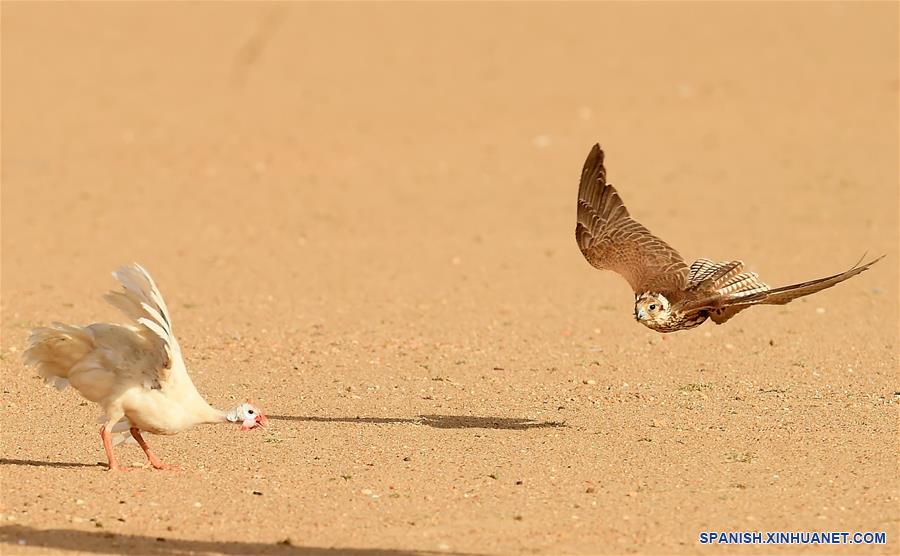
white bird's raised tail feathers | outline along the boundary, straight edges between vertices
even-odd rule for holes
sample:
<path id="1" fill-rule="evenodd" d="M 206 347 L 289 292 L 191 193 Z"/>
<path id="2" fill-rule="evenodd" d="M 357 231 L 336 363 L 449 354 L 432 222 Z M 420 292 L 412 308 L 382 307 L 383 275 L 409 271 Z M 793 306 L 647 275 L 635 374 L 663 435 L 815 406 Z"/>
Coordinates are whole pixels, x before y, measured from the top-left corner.
<path id="1" fill-rule="evenodd" d="M 40 377 L 44 379 L 45 383 L 54 386 L 61 391 L 69 385 L 69 372 L 76 363 L 94 350 L 95 346 L 90 332 L 80 327 L 67 325 L 60 323 L 54 323 L 49 327 L 40 327 L 33 330 L 29 336 L 23 356 L 26 364 L 35 366 Z"/>
<path id="2" fill-rule="evenodd" d="M 130 266 L 124 266 L 113 272 L 113 277 L 125 288 L 123 292 L 110 292 L 104 295 L 105 299 L 151 333 L 162 345 L 167 357 L 166 367 L 171 368 L 175 363 L 183 364 L 180 347 L 174 334 L 168 309 L 162 295 L 150 275 L 141 265 L 135 263 Z"/>

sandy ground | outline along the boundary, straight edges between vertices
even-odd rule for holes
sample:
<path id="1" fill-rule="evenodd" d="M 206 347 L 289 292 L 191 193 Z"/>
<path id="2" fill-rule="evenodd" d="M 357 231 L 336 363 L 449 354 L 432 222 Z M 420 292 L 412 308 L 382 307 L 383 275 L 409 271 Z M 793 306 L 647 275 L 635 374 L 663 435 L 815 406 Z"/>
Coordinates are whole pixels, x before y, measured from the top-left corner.
<path id="1" fill-rule="evenodd" d="M 852 553 L 897 553 L 898 532 L 898 5 L 775 4 L 506 5 L 16 4 L 2 3 L 2 397 L 0 550 L 4 554 L 85 553 L 310 555 L 716 553 L 736 551 L 697 545 L 702 530 L 887 531 L 888 546 L 852 547 Z M 109 271 L 132 260 L 149 267 L 166 294 L 193 379 L 210 402 L 225 408 L 250 395 L 272 415 L 269 431 L 245 433 L 226 427 L 202 427 L 175 437 L 149 437 L 161 458 L 184 467 L 180 472 L 106 473 L 94 407 L 73 393 L 45 389 L 19 358 L 29 328 L 57 320 L 82 324 L 119 317 L 99 296 L 115 286 Z M 729 323 L 663 337 L 633 322 L 631 292 L 622 278 L 590 268 L 573 242 L 575 199 L 582 161 L 596 140 L 606 148 L 609 174 L 635 216 L 689 257 L 742 258 L 770 284 L 785 284 L 842 271 L 866 252 L 889 256 L 864 275 L 801 302 L 746 311 Z M 144 463 L 138 447 L 119 447 L 124 462 Z M 743 548 L 742 553 L 770 553 L 772 547 Z"/>

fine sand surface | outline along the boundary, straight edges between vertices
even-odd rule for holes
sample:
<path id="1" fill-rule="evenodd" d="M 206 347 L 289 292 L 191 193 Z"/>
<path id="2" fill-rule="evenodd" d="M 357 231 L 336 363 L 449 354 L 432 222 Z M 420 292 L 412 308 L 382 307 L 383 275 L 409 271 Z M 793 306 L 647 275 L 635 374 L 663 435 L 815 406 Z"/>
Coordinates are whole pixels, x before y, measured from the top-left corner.
<path id="1" fill-rule="evenodd" d="M 887 531 L 887 547 L 781 547 L 780 552 L 898 553 L 898 484 L 898 4 L 317 5 L 291 4 L 3 4 L 2 12 L 2 372 L 0 552 L 4 554 L 95 553 L 403 556 L 417 554 L 771 553 L 773 547 L 701 547 L 699 531 Z M 167 297 L 192 378 L 211 403 L 227 408 L 250 396 L 271 415 L 269 429 L 247 433 L 222 425 L 148 441 L 178 472 L 107 473 L 96 420 L 100 411 L 73 392 L 45 389 L 20 359 L 29 328 L 58 320 L 80 324 L 120 318 L 100 297 L 115 284 L 108 272 L 133 260 L 150 268 Z M 632 293 L 622 278 L 590 268 L 574 244 L 576 187 L 585 155 L 598 140 L 606 148 L 609 176 L 636 217 L 690 258 L 741 259 L 774 286 L 841 272 L 866 252 L 888 257 L 860 277 L 788 306 L 750 309 L 727 324 L 662 336 L 633 322 Z M 132 445 L 117 448 L 124 463 L 144 465 L 143 453 Z"/>

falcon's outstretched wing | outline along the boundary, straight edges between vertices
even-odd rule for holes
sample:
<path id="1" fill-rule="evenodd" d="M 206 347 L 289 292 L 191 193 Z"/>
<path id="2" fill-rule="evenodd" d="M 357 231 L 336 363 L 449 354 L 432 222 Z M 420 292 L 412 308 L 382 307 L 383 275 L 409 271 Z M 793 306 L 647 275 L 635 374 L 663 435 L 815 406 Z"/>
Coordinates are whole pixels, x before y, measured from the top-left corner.
<path id="1" fill-rule="evenodd" d="M 615 271 L 624 277 L 637 294 L 649 291 L 677 297 L 687 284 L 688 268 L 678 252 L 631 218 L 615 189 L 605 181 L 604 152 L 596 143 L 587 158 L 583 168 L 578 198 L 576 236 L 579 247 L 588 262 L 597 268 Z"/>

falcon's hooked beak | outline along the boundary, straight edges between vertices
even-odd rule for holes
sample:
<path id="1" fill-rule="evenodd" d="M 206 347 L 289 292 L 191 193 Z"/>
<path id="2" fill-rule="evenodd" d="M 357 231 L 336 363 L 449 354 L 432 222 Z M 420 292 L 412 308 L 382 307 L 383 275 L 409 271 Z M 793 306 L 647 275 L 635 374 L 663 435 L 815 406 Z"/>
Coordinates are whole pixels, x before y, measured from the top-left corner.
<path id="1" fill-rule="evenodd" d="M 646 313 L 641 309 L 637 309 L 636 307 L 635 312 L 635 317 L 637 321 L 640 321 L 645 319 L 646 317 Z"/>
<path id="2" fill-rule="evenodd" d="M 266 426 L 268 421 L 266 416 L 262 413 L 257 413 L 252 419 L 248 419 L 243 421 L 240 428 L 243 431 L 251 430 L 257 428 Z"/>

